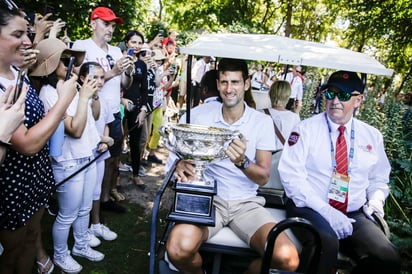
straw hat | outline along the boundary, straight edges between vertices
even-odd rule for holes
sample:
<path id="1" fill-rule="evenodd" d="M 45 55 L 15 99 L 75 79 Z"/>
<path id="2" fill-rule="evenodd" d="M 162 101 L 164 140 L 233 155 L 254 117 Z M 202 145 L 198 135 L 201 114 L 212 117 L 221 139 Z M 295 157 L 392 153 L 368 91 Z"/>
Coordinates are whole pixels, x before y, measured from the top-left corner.
<path id="1" fill-rule="evenodd" d="M 30 75 L 33 76 L 45 76 L 49 75 L 55 71 L 58 67 L 60 60 L 62 56 L 76 56 L 76 66 L 80 66 L 82 63 L 85 55 L 85 51 L 75 50 L 69 49 L 61 40 L 54 38 L 47 38 L 49 39 L 44 39 L 38 43 L 37 48 L 40 52 L 37 57 L 37 61 Z"/>

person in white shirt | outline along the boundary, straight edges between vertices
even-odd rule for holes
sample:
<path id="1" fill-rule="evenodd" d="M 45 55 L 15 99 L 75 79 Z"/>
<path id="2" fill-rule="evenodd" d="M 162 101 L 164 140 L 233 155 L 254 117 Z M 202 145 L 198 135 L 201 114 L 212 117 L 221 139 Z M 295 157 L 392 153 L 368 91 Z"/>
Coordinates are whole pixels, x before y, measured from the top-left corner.
<path id="1" fill-rule="evenodd" d="M 217 180 L 217 194 L 213 200 L 216 207 L 216 223 L 215 227 L 209 227 L 183 223 L 176 224 L 172 229 L 166 245 L 167 255 L 172 264 L 183 273 L 203 274 L 201 256 L 198 252 L 202 242 L 213 236 L 224 226 L 228 226 L 243 240 L 259 253 L 263 255 L 267 235 L 276 222 L 270 214 L 263 206 L 265 202 L 263 197 L 256 196 L 259 185 L 264 185 L 269 179 L 271 160 L 271 152 L 276 150 L 274 128 L 270 117 L 247 106 L 244 100 L 245 93 L 250 87 L 250 81 L 246 62 L 242 60 L 223 58 L 218 65 L 218 72 L 217 87 L 223 103 L 219 106 L 215 105 L 212 113 L 208 107 L 203 107 L 192 120 L 194 124 L 205 125 L 239 131 L 244 137 L 232 141 L 225 152 L 228 158 L 209 164 L 205 171 L 206 175 Z M 277 240 L 272 260 L 272 266 L 278 268 L 290 271 L 294 271 L 298 267 L 299 261 L 297 250 L 286 234 L 282 234 Z M 196 173 L 193 165 L 188 161 L 180 160 L 176 166 L 175 175 L 181 182 L 187 182 L 193 179 Z M 258 273 L 261 260 L 259 257 L 250 264 L 247 273 Z M 170 153 L 168 163 L 173 162 L 174 153 Z"/>
<path id="2" fill-rule="evenodd" d="M 300 113 L 300 110 L 302 106 L 303 92 L 303 78 L 300 73 L 301 73 L 301 66 L 297 66 L 293 67 L 292 72 L 287 73 L 286 75 L 286 79 L 291 85 L 291 93 L 290 98 L 287 105 L 286 104 L 286 109 L 291 110 L 298 114 Z"/>
<path id="3" fill-rule="evenodd" d="M 286 205 L 288 217 L 302 217 L 308 219 L 320 233 L 322 245 L 322 251 L 318 268 L 316 273 L 335 273 L 338 251 L 342 251 L 356 261 L 357 265 L 350 273 L 400 273 L 400 259 L 398 253 L 384 234 L 373 221 L 372 212 L 384 217 L 384 204 L 389 192 L 388 184 L 391 167 L 385 152 L 382 134 L 375 128 L 353 117 L 354 110 L 360 105 L 363 99 L 363 84 L 356 72 L 338 71 L 331 75 L 328 81 L 322 88 L 326 98 L 326 111 L 301 122 L 294 128 L 286 143 L 278 168 L 286 194 L 289 199 Z M 301 233 L 297 237 L 302 241 L 308 240 L 308 235 Z"/>
<path id="4" fill-rule="evenodd" d="M 199 90 L 201 80 L 203 76 L 206 72 L 210 70 L 210 60 L 211 60 L 210 56 L 203 56 L 203 57 L 196 61 L 193 67 L 191 72 L 192 80 L 191 101 L 191 106 L 193 107 L 197 106 L 200 102 L 200 88 Z"/>
<path id="5" fill-rule="evenodd" d="M 108 102 L 110 109 L 116 119 L 109 124 L 109 134 L 114 140 L 114 145 L 110 147 L 110 151 L 111 157 L 106 160 L 105 173 L 102 186 L 101 201 L 101 208 L 104 210 L 109 210 L 121 213 L 127 211 L 124 207 L 110 200 L 110 191 L 116 187 L 120 157 L 122 151 L 123 139 L 123 132 L 120 113 L 121 96 L 120 95 L 121 88 L 128 88 L 132 82 L 131 73 L 133 69 L 133 61 L 130 56 L 123 56 L 120 48 L 109 44 L 113 36 L 113 32 L 118 24 L 123 24 L 123 19 L 117 16 L 111 9 L 104 7 L 98 7 L 93 10 L 90 17 L 90 23 L 92 31 L 92 37 L 84 40 L 76 40 L 71 48 L 87 51 L 83 62 L 96 62 L 100 64 L 105 71 L 105 83 L 103 87 L 99 92 L 100 100 Z M 122 103 L 127 107 L 127 102 Z"/>
<path id="6" fill-rule="evenodd" d="M 96 162 L 89 163 L 94 157 L 94 151 L 101 139 L 94 124 L 100 110 L 100 105 L 96 96 L 98 88 L 97 81 L 87 77 L 83 80 L 83 84 L 67 109 L 63 122 L 64 126 L 64 136 L 60 152 L 52 155 L 52 167 L 57 186 L 57 195 L 59 210 L 53 228 L 54 263 L 65 272 L 72 273 L 79 273 L 83 267 L 73 259 L 68 248 L 68 240 L 71 227 L 73 227 L 74 243 L 72 254 L 77 256 L 84 257 L 92 261 L 100 261 L 104 258 L 103 254 L 91 248 L 88 243 L 88 233 L 89 215 L 92 205 L 93 190 L 96 182 Z M 70 57 L 75 57 L 77 65 L 81 64 L 85 52 L 70 50 L 60 39 L 50 38 L 39 42 L 36 48 L 40 51 L 39 56 L 40 61 L 30 74 L 34 76 L 43 76 L 47 77 L 39 95 L 45 106 L 45 111 L 49 111 L 56 103 L 58 99 L 58 94 L 55 86 L 57 81 L 66 79 Z M 76 176 L 66 179 L 77 171 Z"/>

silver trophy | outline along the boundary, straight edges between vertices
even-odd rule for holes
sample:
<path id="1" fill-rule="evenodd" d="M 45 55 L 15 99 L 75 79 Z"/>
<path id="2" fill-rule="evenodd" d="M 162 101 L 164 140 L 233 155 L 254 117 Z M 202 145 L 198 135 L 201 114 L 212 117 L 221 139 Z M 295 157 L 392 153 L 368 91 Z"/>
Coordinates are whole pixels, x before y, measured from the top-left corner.
<path id="1" fill-rule="evenodd" d="M 239 132 L 221 128 L 190 124 L 167 124 L 160 127 L 159 131 L 163 139 L 163 143 L 168 150 L 175 153 L 180 159 L 189 161 L 194 165 L 196 172 L 196 178 L 188 183 L 176 182 L 174 188 L 175 192 L 174 203 L 172 211 L 169 215 L 167 219 L 174 221 L 214 226 L 215 220 L 213 202 L 213 198 L 217 191 L 217 185 L 214 179 L 207 176 L 204 171 L 209 163 L 226 158 L 225 149 L 232 140 L 241 136 Z"/>

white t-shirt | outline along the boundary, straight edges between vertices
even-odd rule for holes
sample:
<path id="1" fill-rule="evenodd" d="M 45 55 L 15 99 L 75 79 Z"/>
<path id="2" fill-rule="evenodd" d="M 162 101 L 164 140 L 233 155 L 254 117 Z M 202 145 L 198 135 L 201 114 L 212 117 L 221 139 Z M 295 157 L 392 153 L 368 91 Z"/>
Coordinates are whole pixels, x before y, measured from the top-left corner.
<path id="1" fill-rule="evenodd" d="M 75 159 L 81 159 L 79 158 L 89 157 L 93 155 L 93 151 L 96 147 L 100 139 L 92 112 L 91 105 L 91 100 L 89 100 L 89 106 L 87 110 L 87 119 L 85 127 L 82 134 L 80 138 L 74 138 L 70 136 L 65 134 L 62 149 L 62 155 L 54 158 L 58 162 Z M 50 109 L 56 102 L 58 98 L 58 94 L 54 87 L 47 85 L 41 88 L 39 97 L 44 103 L 46 112 L 48 112 Z M 66 111 L 67 115 L 73 117 L 75 114 L 78 106 L 79 94 L 77 93 Z"/>
<path id="2" fill-rule="evenodd" d="M 272 108 L 268 108 L 273 121 L 274 121 L 277 127 L 281 133 L 286 142 L 288 138 L 293 129 L 300 121 L 299 115 L 293 112 L 288 110 L 282 111 L 277 110 Z M 276 137 L 276 145 L 278 148 L 282 148 L 283 146 L 279 139 L 279 138 Z"/>
<path id="3" fill-rule="evenodd" d="M 103 68 L 105 72 L 111 70 L 109 62 L 107 58 L 108 55 L 112 57 L 115 62 L 120 59 L 123 55 L 119 47 L 108 45 L 108 52 L 106 52 L 101 48 L 90 38 L 85 40 L 79 40 L 75 41 L 72 47 L 74 49 L 82 50 L 86 51 L 86 54 L 83 63 L 88 62 L 96 62 L 100 64 Z M 114 77 L 108 81 L 106 81 L 103 87 L 99 92 L 100 100 L 105 100 L 109 105 L 110 109 L 112 113 L 116 113 L 120 111 L 120 101 L 121 79 L 121 75 Z"/>

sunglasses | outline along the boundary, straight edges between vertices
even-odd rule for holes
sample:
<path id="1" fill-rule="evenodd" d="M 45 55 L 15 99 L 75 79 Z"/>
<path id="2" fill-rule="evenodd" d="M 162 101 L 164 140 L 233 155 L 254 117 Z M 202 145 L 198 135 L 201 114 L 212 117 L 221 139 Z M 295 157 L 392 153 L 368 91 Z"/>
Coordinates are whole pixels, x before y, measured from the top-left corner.
<path id="1" fill-rule="evenodd" d="M 139 53 L 141 57 L 147 57 L 145 56 L 149 57 L 154 55 L 153 54 L 152 51 L 148 50 L 144 50 L 146 51 L 142 51 Z"/>
<path id="2" fill-rule="evenodd" d="M 354 94 L 342 91 L 337 92 L 335 91 L 330 90 L 326 90 L 324 91 L 325 95 L 325 98 L 328 100 L 333 100 L 337 95 L 337 97 L 339 100 L 340 101 L 345 102 L 350 100 L 352 96 L 357 96 L 361 94 Z"/>
<path id="3" fill-rule="evenodd" d="M 64 57 L 60 58 L 60 61 L 65 65 L 63 66 L 68 67 L 70 62 L 70 57 Z"/>

